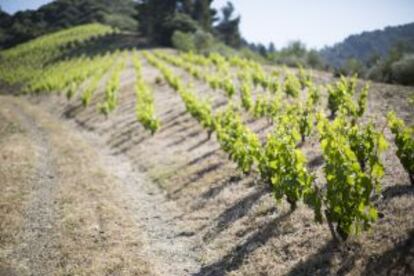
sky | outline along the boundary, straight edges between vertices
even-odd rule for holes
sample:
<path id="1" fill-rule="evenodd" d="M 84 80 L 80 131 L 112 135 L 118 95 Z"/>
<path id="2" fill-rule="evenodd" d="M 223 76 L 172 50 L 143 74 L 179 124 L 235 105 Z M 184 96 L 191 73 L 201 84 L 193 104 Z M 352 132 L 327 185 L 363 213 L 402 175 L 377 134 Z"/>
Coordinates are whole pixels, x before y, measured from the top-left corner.
<path id="1" fill-rule="evenodd" d="M 273 42 L 279 49 L 291 41 L 299 39 L 311 48 L 321 48 L 341 41 L 350 35 L 372 30 L 381 29 L 387 26 L 394 26 L 414 22 L 414 0 L 232 0 L 237 13 L 241 15 L 241 34 L 251 42 L 260 42 L 266 44 Z M 216 0 L 212 3 L 216 8 L 224 6 L 228 0 Z"/>
<path id="2" fill-rule="evenodd" d="M 2 9 L 11 14 L 15 13 L 15 12 L 20 10 L 35 9 L 46 3 L 51 2 L 51 0 L 0 0 L 0 5 Z"/>
<path id="3" fill-rule="evenodd" d="M 299 39 L 309 47 L 319 49 L 341 41 L 350 35 L 383 28 L 387 26 L 394 26 L 414 22 L 414 0 L 232 0 L 237 14 L 241 15 L 241 34 L 250 42 L 260 42 L 267 45 L 272 41 L 278 49 L 285 46 L 291 41 Z M 13 13 L 19 10 L 35 9 L 51 0 L 0 0 L 0 7 L 9 13 Z M 220 8 L 226 4 L 227 0 L 214 0 L 213 4 L 214 8 Z"/>

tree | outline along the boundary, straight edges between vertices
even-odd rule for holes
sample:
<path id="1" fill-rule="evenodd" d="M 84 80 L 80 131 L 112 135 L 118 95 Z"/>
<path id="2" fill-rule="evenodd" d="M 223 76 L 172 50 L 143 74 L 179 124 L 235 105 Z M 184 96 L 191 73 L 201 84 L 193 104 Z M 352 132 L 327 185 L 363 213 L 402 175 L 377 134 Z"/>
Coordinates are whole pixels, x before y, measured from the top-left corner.
<path id="1" fill-rule="evenodd" d="M 8 40 L 7 28 L 5 27 L 7 26 L 10 19 L 10 15 L 3 11 L 1 5 L 0 7 L 0 49 L 1 49 L 3 44 Z"/>
<path id="2" fill-rule="evenodd" d="M 362 62 L 355 58 L 349 58 L 344 65 L 337 69 L 335 73 L 336 76 L 344 75 L 347 76 L 351 76 L 355 74 L 356 74 L 361 77 L 363 77 L 365 74 L 365 69 L 363 64 L 362 63 Z"/>
<path id="3" fill-rule="evenodd" d="M 268 48 L 268 53 L 274 53 L 276 50 L 275 46 L 273 42 L 270 42 Z"/>
<path id="4" fill-rule="evenodd" d="M 213 0 L 144 0 L 137 5 L 138 13 L 138 20 L 140 23 L 140 30 L 151 40 L 156 43 L 168 46 L 172 43 L 171 39 L 174 32 L 176 31 L 180 31 L 184 33 L 193 33 L 200 27 L 206 31 L 211 31 L 213 22 L 215 21 L 216 10 L 210 7 Z"/>
<path id="5" fill-rule="evenodd" d="M 393 82 L 395 82 L 406 85 L 414 85 L 414 56 L 413 54 L 409 55 L 408 54 L 403 56 L 399 61 L 393 63 L 391 67 L 392 79 Z"/>
<path id="6" fill-rule="evenodd" d="M 313 49 L 309 51 L 307 55 L 307 65 L 313 68 L 319 68 L 319 69 L 323 67 L 323 63 L 321 58 L 319 54 L 316 50 Z"/>
<path id="7" fill-rule="evenodd" d="M 306 52 L 307 52 L 305 44 L 298 40 L 299 41 L 294 41 L 290 42 L 286 48 L 282 50 L 287 53 L 285 54 L 292 55 L 297 57 L 301 57 L 305 56 Z"/>
<path id="8" fill-rule="evenodd" d="M 58 0 L 42 6 L 38 10 L 30 11 L 22 11 L 18 12 L 12 16 L 0 11 L 0 28 L 3 29 L 6 38 L 0 43 L 0 46 L 9 47 L 47 33 L 82 24 L 98 22 L 122 29 L 136 29 L 137 23 L 134 17 L 136 1 L 130 0 L 120 0 L 116 1 L 108 0 Z"/>
<path id="9" fill-rule="evenodd" d="M 193 15 L 194 9 L 194 1 L 192 0 L 181 0 L 180 4 L 179 2 L 180 8 L 180 12 L 182 12 L 186 14 Z"/>
<path id="10" fill-rule="evenodd" d="M 200 25 L 203 29 L 207 31 L 211 31 L 212 26 L 214 19 L 215 16 L 217 12 L 216 10 L 210 8 L 211 4 L 214 0 L 195 0 L 194 4 L 193 17 Z"/>
<path id="11" fill-rule="evenodd" d="M 240 19 L 240 15 L 233 19 L 233 15 L 235 10 L 233 5 L 231 2 L 227 2 L 226 6 L 222 7 L 222 17 L 221 22 L 217 25 L 216 30 L 218 32 L 218 36 L 228 45 L 237 48 L 241 46 L 241 37 L 239 29 Z"/>
<path id="12" fill-rule="evenodd" d="M 177 0 L 144 0 L 137 6 L 138 12 L 138 21 L 141 22 L 140 26 L 140 30 L 149 38 L 156 43 L 160 43 L 164 45 L 168 45 L 172 42 L 170 41 L 172 33 L 170 29 L 165 27 L 166 20 L 171 18 L 174 14 L 176 10 L 177 6 Z"/>
<path id="13" fill-rule="evenodd" d="M 260 43 L 258 45 L 258 52 L 259 52 L 261 56 L 266 57 L 267 55 L 267 50 L 265 46 L 266 45 L 264 45 Z"/>

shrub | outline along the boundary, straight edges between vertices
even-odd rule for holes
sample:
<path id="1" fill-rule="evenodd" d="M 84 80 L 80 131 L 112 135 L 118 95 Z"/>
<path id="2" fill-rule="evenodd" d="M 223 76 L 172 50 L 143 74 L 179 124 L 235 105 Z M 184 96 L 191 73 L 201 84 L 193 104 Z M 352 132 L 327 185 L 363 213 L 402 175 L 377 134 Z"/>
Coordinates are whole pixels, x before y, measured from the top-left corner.
<path id="1" fill-rule="evenodd" d="M 186 33 L 179 31 L 175 31 L 172 37 L 172 41 L 173 47 L 179 50 L 187 52 L 196 50 L 196 47 L 194 42 L 193 35 L 190 33 Z"/>
<path id="2" fill-rule="evenodd" d="M 266 62 L 266 59 L 258 53 L 253 51 L 250 49 L 246 47 L 242 47 L 239 51 L 241 57 L 243 57 L 247 59 L 253 60 L 257 62 Z"/>
<path id="3" fill-rule="evenodd" d="M 176 31 L 180 31 L 186 33 L 192 33 L 196 31 L 199 27 L 196 21 L 193 20 L 189 15 L 181 13 L 177 13 L 172 16 L 167 18 L 164 24 L 164 26 L 168 31 L 171 34 Z"/>
<path id="4" fill-rule="evenodd" d="M 197 30 L 193 35 L 192 39 L 193 37 L 194 44 L 197 50 L 202 51 L 208 49 L 212 47 L 214 43 L 214 39 L 212 35 L 209 33 L 201 30 Z"/>
<path id="5" fill-rule="evenodd" d="M 392 64 L 391 69 L 392 81 L 395 82 L 406 85 L 414 85 L 414 54 L 410 54 L 412 55 L 406 55 L 400 60 Z"/>
<path id="6" fill-rule="evenodd" d="M 380 82 L 383 81 L 384 81 L 384 74 L 383 69 L 380 63 L 370 68 L 367 72 L 367 73 L 366 77 L 371 80 Z"/>
<path id="7" fill-rule="evenodd" d="M 104 21 L 107 24 L 115 28 L 122 30 L 134 31 L 139 28 L 138 27 L 138 22 L 131 17 L 118 14 L 115 14 L 111 15 L 106 15 Z"/>
<path id="8" fill-rule="evenodd" d="M 346 76 L 350 76 L 354 75 L 363 76 L 365 75 L 365 69 L 363 64 L 358 60 L 354 58 L 351 58 L 346 61 L 346 63 L 341 67 L 336 69 L 335 72 L 335 76 L 338 77 L 342 75 Z"/>

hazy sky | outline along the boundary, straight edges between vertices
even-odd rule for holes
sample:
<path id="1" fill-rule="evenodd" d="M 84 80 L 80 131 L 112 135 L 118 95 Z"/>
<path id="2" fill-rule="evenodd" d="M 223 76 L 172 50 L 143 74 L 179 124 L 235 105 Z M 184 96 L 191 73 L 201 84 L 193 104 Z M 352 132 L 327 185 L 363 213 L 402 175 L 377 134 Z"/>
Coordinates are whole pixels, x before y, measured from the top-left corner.
<path id="1" fill-rule="evenodd" d="M 414 22 L 414 0 L 233 0 L 234 5 L 237 11 L 242 17 L 241 26 L 242 35 L 250 41 L 266 43 L 273 41 L 278 49 L 292 40 L 299 39 L 306 43 L 309 47 L 315 47 L 319 48 L 339 42 L 349 35 L 371 30 L 380 29 L 386 26 Z M 214 0 L 214 7 L 224 6 L 227 0 Z"/>
<path id="2" fill-rule="evenodd" d="M 16 11 L 30 9 L 36 9 L 40 6 L 46 3 L 51 2 L 51 0 L 0 0 L 0 6 L 1 6 L 3 10 L 7 11 L 9 13 L 15 13 Z"/>
<path id="3" fill-rule="evenodd" d="M 242 35 L 250 41 L 255 42 L 261 42 L 267 44 L 272 41 L 279 49 L 290 41 L 300 39 L 310 47 L 320 48 L 326 45 L 331 45 L 344 39 L 349 35 L 371 30 L 380 29 L 386 26 L 391 26 L 414 22 L 414 0 L 233 0 L 236 12 L 242 16 L 241 27 Z M 19 10 L 36 8 L 51 0 L 0 0 L 0 6 L 9 13 L 13 13 Z M 214 0 L 213 6 L 218 8 L 223 6 L 228 0 Z"/>

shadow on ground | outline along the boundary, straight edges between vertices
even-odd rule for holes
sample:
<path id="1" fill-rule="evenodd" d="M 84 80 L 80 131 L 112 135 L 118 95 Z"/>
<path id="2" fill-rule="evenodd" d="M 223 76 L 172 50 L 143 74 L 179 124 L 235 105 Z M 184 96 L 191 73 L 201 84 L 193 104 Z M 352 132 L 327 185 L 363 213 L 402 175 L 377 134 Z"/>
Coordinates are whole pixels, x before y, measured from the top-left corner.
<path id="1" fill-rule="evenodd" d="M 195 275 L 199 276 L 212 275 L 217 276 L 226 274 L 237 269 L 242 265 L 244 260 L 252 253 L 259 248 L 263 246 L 273 237 L 278 236 L 283 234 L 283 230 L 279 229 L 280 223 L 287 219 L 291 214 L 291 212 L 288 212 L 259 227 L 257 231 L 249 237 L 240 245 L 236 246 L 232 249 L 222 258 L 218 261 L 204 267 L 197 273 Z"/>

